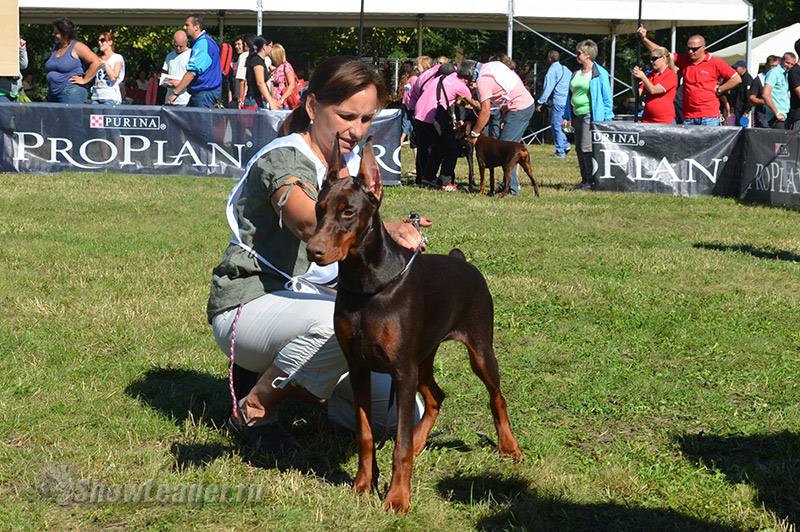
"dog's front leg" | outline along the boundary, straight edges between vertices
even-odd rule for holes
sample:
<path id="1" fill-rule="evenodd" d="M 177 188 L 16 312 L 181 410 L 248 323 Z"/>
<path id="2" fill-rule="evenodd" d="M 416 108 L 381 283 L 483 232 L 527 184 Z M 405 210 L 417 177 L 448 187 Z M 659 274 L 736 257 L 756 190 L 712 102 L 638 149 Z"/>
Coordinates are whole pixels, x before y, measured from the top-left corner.
<path id="1" fill-rule="evenodd" d="M 474 161 L 474 155 L 475 147 L 471 143 L 467 143 L 466 148 L 466 157 L 468 165 L 469 181 L 468 187 L 470 192 L 474 192 L 475 188 Z"/>
<path id="2" fill-rule="evenodd" d="M 410 507 L 411 478 L 413 466 L 413 435 L 415 415 L 415 392 L 417 385 L 418 374 L 417 367 L 415 366 L 402 376 L 395 376 L 397 395 L 397 427 L 396 440 L 393 458 L 393 470 L 389 490 L 384 501 L 384 509 L 400 512 L 407 512 Z"/>
<path id="3" fill-rule="evenodd" d="M 374 440 L 371 423 L 371 389 L 370 370 L 366 368 L 354 369 L 351 365 L 350 370 L 350 381 L 353 392 L 356 421 L 356 434 L 359 457 L 359 465 L 354 484 L 354 490 L 360 493 L 368 491 L 377 486 L 378 470 L 375 455 Z"/>

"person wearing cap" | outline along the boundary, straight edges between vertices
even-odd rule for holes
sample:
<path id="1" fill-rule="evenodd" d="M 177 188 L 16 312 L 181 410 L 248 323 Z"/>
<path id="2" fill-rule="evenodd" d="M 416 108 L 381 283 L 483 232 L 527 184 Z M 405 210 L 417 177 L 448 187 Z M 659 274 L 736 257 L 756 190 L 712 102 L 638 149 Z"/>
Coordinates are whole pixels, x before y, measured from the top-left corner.
<path id="1" fill-rule="evenodd" d="M 742 118 L 746 116 L 750 111 L 752 107 L 748 95 L 754 78 L 748 73 L 745 61 L 740 60 L 734 63 L 733 67 L 742 79 L 742 83 L 730 90 L 727 97 L 735 117 L 735 125 L 741 126 L 745 126 L 747 122 L 743 123 Z"/>

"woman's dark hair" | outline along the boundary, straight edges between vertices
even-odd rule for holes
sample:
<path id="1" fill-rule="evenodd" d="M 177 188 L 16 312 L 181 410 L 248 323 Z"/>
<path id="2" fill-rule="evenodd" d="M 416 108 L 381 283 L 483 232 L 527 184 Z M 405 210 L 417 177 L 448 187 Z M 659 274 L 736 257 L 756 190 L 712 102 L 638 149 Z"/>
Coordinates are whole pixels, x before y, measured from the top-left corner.
<path id="1" fill-rule="evenodd" d="M 469 81 L 473 81 L 474 75 L 475 70 L 477 66 L 477 62 L 473 60 L 464 59 L 460 63 L 457 70 L 457 77 Z"/>
<path id="2" fill-rule="evenodd" d="M 371 86 L 375 86 L 377 93 L 379 107 L 383 106 L 387 97 L 387 92 L 382 78 L 378 72 L 358 57 L 350 56 L 336 56 L 328 59 L 316 67 L 309 81 L 308 87 L 304 95 L 304 100 L 310 94 L 314 95 L 317 102 L 326 105 L 333 105 L 341 103 L 355 94 Z M 287 118 L 282 124 L 280 130 L 281 135 L 305 131 L 311 123 L 303 102 Z"/>
<path id="3" fill-rule="evenodd" d="M 62 18 L 55 20 L 52 24 L 53 28 L 60 34 L 62 38 L 69 40 L 75 40 L 76 38 L 75 27 L 74 23 L 70 20 L 66 18 Z"/>
<path id="4" fill-rule="evenodd" d="M 254 55 L 258 53 L 258 51 L 266 45 L 269 41 L 260 36 L 254 38 L 249 46 L 250 53 Z"/>

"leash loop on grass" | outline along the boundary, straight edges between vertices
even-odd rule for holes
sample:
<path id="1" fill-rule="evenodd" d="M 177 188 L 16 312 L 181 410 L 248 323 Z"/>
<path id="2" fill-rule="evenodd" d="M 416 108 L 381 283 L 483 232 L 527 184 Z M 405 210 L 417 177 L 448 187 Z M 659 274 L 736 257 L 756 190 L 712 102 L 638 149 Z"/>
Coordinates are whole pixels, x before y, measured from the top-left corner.
<path id="1" fill-rule="evenodd" d="M 231 337 L 229 355 L 228 379 L 229 389 L 232 401 L 232 414 L 235 419 L 240 419 L 239 411 L 239 407 L 235 392 L 233 372 L 235 359 L 235 347 L 237 335 L 238 322 L 243 308 L 243 304 L 240 304 L 237 309 L 232 326 L 231 333 Z"/>

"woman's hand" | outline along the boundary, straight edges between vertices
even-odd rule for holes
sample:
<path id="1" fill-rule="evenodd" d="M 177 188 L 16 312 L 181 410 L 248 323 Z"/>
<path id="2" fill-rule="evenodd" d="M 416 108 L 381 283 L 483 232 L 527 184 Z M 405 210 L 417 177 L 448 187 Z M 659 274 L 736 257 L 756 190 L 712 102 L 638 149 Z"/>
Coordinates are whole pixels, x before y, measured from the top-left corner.
<path id="1" fill-rule="evenodd" d="M 644 81 L 646 79 L 646 75 L 644 71 L 637 66 L 635 66 L 632 71 L 633 76 L 640 80 Z"/>
<path id="2" fill-rule="evenodd" d="M 421 244 L 421 250 L 425 251 L 426 247 L 422 242 L 422 237 L 420 233 L 408 219 L 399 221 L 385 222 L 384 225 L 387 231 L 394 240 L 402 246 L 410 250 L 416 250 Z M 420 217 L 420 227 L 428 227 L 432 225 L 432 221 L 426 217 Z"/>
<path id="3" fill-rule="evenodd" d="M 87 83 L 83 76 L 76 75 L 72 75 L 69 79 L 70 82 L 74 84 L 83 85 Z"/>

